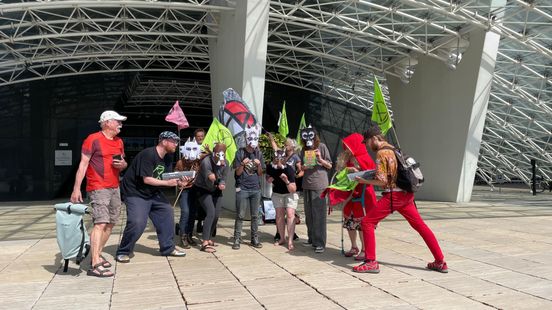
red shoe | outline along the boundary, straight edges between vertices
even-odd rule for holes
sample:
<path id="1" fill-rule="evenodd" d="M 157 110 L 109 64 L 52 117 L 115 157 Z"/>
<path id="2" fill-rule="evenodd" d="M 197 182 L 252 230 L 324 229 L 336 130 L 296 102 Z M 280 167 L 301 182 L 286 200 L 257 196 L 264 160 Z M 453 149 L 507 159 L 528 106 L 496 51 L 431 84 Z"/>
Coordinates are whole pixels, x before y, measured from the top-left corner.
<path id="1" fill-rule="evenodd" d="M 379 265 L 377 261 L 368 261 L 370 262 L 365 262 L 357 266 L 353 267 L 353 272 L 362 273 L 378 273 L 380 272 L 379 267 Z"/>
<path id="2" fill-rule="evenodd" d="M 432 262 L 428 263 L 427 268 L 428 269 L 436 271 L 443 273 L 448 273 L 448 268 L 446 262 L 442 261 L 443 262 L 439 262 L 435 261 L 436 262 Z"/>
<path id="3" fill-rule="evenodd" d="M 351 257 L 356 255 L 359 254 L 359 248 L 356 247 L 352 247 L 349 251 L 344 253 L 344 256 L 347 257 Z"/>

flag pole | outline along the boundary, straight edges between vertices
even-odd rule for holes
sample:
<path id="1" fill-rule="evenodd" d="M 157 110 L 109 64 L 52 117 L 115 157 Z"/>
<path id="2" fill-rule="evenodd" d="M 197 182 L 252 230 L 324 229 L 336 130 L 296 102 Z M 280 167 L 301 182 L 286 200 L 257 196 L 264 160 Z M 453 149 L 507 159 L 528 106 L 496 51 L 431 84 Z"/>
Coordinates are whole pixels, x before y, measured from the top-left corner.
<path id="1" fill-rule="evenodd" d="M 393 135 L 395 141 L 394 141 L 396 145 L 396 146 L 399 150 L 401 149 L 397 134 L 396 133 L 395 125 L 394 121 L 392 121 L 392 125 L 393 125 L 391 129 L 392 129 Z"/>
<path id="2" fill-rule="evenodd" d="M 180 145 L 181 139 L 180 129 L 178 125 L 177 126 L 177 130 L 179 139 L 178 148 L 178 159 L 179 161 L 182 156 L 180 149 Z"/>

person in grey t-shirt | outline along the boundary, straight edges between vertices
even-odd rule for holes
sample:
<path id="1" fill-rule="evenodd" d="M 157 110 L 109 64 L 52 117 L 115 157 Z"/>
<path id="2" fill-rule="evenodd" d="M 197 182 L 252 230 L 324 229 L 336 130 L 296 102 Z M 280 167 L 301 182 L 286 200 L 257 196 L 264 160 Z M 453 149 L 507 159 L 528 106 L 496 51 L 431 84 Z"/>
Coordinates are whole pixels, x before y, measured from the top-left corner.
<path id="1" fill-rule="evenodd" d="M 246 129 L 246 139 L 247 147 L 239 149 L 234 160 L 233 166 L 235 170 L 236 188 L 236 216 L 234 230 L 234 242 L 232 249 L 237 250 L 240 248 L 242 227 L 246 209 L 249 207 L 251 216 L 251 245 L 257 248 L 263 247 L 258 238 L 258 211 L 260 204 L 261 193 L 260 186 L 260 178 L 263 174 L 264 164 L 263 156 L 258 147 L 259 136 L 260 132 L 260 124 L 254 126 Z"/>
<path id="2" fill-rule="evenodd" d="M 304 172 L 302 185 L 304 196 L 304 201 L 305 217 L 308 234 L 308 240 L 303 245 L 315 247 L 315 253 L 323 253 L 325 249 L 326 239 L 326 226 L 327 208 L 325 199 L 320 198 L 321 193 L 328 185 L 328 172 L 332 167 L 332 163 L 329 151 L 325 144 L 321 143 L 318 133 L 310 126 L 301 130 L 301 140 L 303 147 L 301 154 L 302 161 L 301 168 Z"/>

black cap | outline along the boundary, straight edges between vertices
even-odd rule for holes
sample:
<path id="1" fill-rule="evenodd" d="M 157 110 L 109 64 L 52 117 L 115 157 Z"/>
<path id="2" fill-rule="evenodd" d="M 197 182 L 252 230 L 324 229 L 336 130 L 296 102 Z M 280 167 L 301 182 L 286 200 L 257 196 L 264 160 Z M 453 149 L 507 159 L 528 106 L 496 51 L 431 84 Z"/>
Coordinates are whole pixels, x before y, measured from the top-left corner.
<path id="1" fill-rule="evenodd" d="M 167 139 L 171 139 L 177 142 L 180 142 L 180 139 L 178 135 L 173 132 L 169 131 L 163 131 L 159 136 L 159 141 Z"/>
<path id="2" fill-rule="evenodd" d="M 378 125 L 376 124 L 371 124 L 370 126 L 365 132 L 363 136 L 364 138 L 363 143 L 364 143 L 369 139 L 372 137 L 379 135 L 383 134 L 382 133 Z"/>

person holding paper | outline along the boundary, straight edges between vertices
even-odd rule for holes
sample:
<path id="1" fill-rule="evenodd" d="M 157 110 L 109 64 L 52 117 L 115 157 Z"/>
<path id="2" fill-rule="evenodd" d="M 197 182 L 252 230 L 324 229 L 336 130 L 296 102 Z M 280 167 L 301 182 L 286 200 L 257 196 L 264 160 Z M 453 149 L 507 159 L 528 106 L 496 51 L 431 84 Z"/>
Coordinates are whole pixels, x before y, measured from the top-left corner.
<path id="1" fill-rule="evenodd" d="M 179 203 L 181 211 L 178 226 L 178 231 L 183 249 L 188 249 L 197 245 L 196 241 L 193 238 L 193 228 L 196 216 L 196 211 L 195 192 L 188 188 L 185 188 L 181 191 Z M 177 161 L 175 168 L 176 171 L 194 171 L 198 173 L 201 159 L 200 146 L 194 138 L 193 140 L 189 138 L 181 148 L 183 157 Z M 193 180 L 190 180 L 188 187 L 191 187 Z"/>
<path id="2" fill-rule="evenodd" d="M 365 257 L 362 233 L 359 234 L 362 246 L 360 252 L 356 241 L 357 235 L 357 231 L 361 231 L 360 223 L 365 213 L 364 209 L 369 210 L 376 205 L 376 196 L 372 185 L 368 185 L 358 184 L 350 195 L 348 200 L 343 209 L 343 213 L 344 221 L 343 228 L 347 229 L 351 244 L 351 249 L 345 253 L 345 257 L 352 257 L 356 260 L 362 261 Z M 344 152 L 342 153 L 338 162 L 338 171 L 341 170 L 339 166 L 346 167 L 349 173 L 362 171 L 376 168 L 376 165 L 368 153 L 363 142 L 363 136 L 358 133 L 354 133 L 342 139 Z M 364 205 L 358 200 L 363 194 L 364 190 Z"/>
<path id="3" fill-rule="evenodd" d="M 325 144 L 321 143 L 318 133 L 310 126 L 301 130 L 301 140 L 303 147 L 301 154 L 301 169 L 304 173 L 302 185 L 304 196 L 304 202 L 305 216 L 308 234 L 308 240 L 302 245 L 314 247 L 315 253 L 322 253 L 325 251 L 326 239 L 326 226 L 327 208 L 325 199 L 321 198 L 321 195 L 328 185 L 328 172 L 332 167 L 332 163 L 329 151 Z"/>
<path id="4" fill-rule="evenodd" d="M 380 129 L 377 125 L 373 125 L 364 133 L 364 143 L 377 154 L 377 167 L 375 177 L 368 180 L 357 177 L 357 181 L 364 184 L 369 184 L 384 187 L 384 192 L 374 208 L 369 210 L 361 222 L 361 224 L 366 252 L 365 262 L 353 268 L 353 272 L 366 273 L 379 273 L 379 265 L 376 259 L 375 226 L 392 212 L 397 211 L 409 222 L 410 226 L 418 232 L 430 250 L 435 260 L 427 264 L 427 269 L 433 270 L 444 273 L 448 272 L 448 268 L 438 242 L 434 234 L 421 217 L 414 202 L 414 194 L 403 190 L 398 187 L 396 183 L 397 179 L 397 169 L 398 165 L 393 146 L 386 141 Z"/>
<path id="5" fill-rule="evenodd" d="M 189 182 L 189 178 L 162 180 L 162 174 L 171 170 L 172 162 L 167 160 L 177 149 L 180 139 L 174 132 L 164 131 L 159 136 L 158 144 L 143 150 L 135 157 L 124 176 L 121 185 L 122 198 L 126 205 L 127 219 L 123 234 L 116 255 L 116 260 L 121 263 L 129 263 L 136 244 L 145 230 L 149 218 L 155 227 L 159 244 L 159 251 L 162 256 L 184 257 L 187 253 L 175 247 L 174 236 L 174 214 L 172 206 L 161 190 L 164 187 L 186 187 Z"/>

